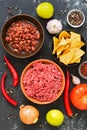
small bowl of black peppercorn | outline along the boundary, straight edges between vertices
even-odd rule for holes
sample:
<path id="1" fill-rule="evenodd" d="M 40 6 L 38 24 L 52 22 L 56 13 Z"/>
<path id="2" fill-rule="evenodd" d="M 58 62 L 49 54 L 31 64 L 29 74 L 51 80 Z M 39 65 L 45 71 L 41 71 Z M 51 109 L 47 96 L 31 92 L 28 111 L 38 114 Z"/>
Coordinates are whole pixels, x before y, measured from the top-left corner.
<path id="1" fill-rule="evenodd" d="M 78 28 L 82 26 L 84 24 L 85 20 L 85 16 L 83 12 L 81 10 L 77 9 L 73 9 L 69 11 L 67 15 L 67 22 L 70 26 L 74 28 Z"/>

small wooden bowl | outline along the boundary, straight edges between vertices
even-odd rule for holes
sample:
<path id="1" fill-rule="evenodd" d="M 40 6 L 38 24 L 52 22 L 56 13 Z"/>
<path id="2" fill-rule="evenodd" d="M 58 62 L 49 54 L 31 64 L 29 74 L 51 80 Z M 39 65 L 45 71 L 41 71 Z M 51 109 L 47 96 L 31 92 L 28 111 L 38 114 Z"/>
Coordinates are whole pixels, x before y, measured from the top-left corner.
<path id="1" fill-rule="evenodd" d="M 1 38 L 2 44 L 4 48 L 6 51 L 7 52 L 11 55 L 18 58 L 28 58 L 36 54 L 37 53 L 38 53 L 42 46 L 44 41 L 44 32 L 43 28 L 41 24 L 35 17 L 25 14 L 18 14 L 20 15 L 16 15 L 7 20 L 5 24 L 3 25 L 1 33 Z M 13 23 L 17 22 L 18 21 L 25 21 L 29 22 L 35 26 L 36 26 L 38 30 L 40 33 L 39 43 L 36 47 L 34 51 L 30 51 L 27 53 L 18 53 L 16 52 L 11 48 L 6 40 L 7 31 L 12 24 Z"/>
<path id="2" fill-rule="evenodd" d="M 34 103 L 43 105 L 44 104 L 48 104 L 53 102 L 57 100 L 62 94 L 64 90 L 65 84 L 65 77 L 63 71 L 60 67 L 60 66 L 55 63 L 52 61 L 45 59 L 38 59 L 40 60 L 36 60 L 28 64 L 24 69 L 21 75 L 20 82 L 21 89 L 26 98 Z M 26 93 L 26 91 L 24 87 L 23 80 L 23 78 L 26 72 L 31 68 L 33 64 L 37 63 L 38 62 L 47 63 L 45 64 L 50 63 L 57 67 L 58 69 L 61 73 L 63 78 L 62 83 L 61 89 L 59 90 L 57 96 L 55 97 L 56 98 L 50 101 L 40 101 L 34 98 L 29 97 Z"/>

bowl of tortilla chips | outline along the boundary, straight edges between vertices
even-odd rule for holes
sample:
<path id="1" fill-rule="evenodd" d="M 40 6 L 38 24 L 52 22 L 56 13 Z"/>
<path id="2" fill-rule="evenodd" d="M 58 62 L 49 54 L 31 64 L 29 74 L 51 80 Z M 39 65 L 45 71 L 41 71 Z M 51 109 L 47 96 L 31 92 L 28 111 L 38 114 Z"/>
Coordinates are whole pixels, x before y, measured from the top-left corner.
<path id="1" fill-rule="evenodd" d="M 86 52 L 86 44 L 84 39 L 81 34 L 77 33 L 73 31 L 66 31 L 65 30 L 61 31 L 58 35 L 54 36 L 53 37 L 52 45 L 51 47 L 52 51 L 52 55 L 57 62 L 62 65 L 68 66 L 72 65 L 76 65 L 80 63 Z"/>

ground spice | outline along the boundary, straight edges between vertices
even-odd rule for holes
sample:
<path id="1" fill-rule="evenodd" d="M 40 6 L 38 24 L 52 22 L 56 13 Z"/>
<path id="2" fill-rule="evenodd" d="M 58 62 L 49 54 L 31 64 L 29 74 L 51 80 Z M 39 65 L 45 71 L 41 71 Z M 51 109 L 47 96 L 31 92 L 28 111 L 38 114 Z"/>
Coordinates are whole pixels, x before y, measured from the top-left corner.
<path id="1" fill-rule="evenodd" d="M 87 63 L 84 63 L 81 67 L 81 72 L 83 76 L 87 76 Z"/>

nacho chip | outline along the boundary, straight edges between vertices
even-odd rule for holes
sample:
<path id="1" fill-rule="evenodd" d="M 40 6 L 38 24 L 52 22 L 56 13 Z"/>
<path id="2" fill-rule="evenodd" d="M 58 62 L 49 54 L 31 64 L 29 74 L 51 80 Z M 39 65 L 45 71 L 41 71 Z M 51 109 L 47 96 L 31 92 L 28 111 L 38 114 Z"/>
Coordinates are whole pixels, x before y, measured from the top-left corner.
<path id="1" fill-rule="evenodd" d="M 82 50 L 76 47 L 77 48 L 71 48 L 70 51 L 66 52 L 68 53 L 63 53 L 63 54 L 59 56 L 59 61 L 65 64 L 66 65 L 74 63 L 78 63 L 77 62 L 79 63 L 80 62 L 80 58 L 84 55 L 85 52 Z"/>
<path id="2" fill-rule="evenodd" d="M 70 51 L 70 48 L 68 48 L 64 50 L 62 54 L 64 54 Z"/>
<path id="3" fill-rule="evenodd" d="M 76 63 L 80 63 L 81 57 L 77 59 L 73 62 Z"/>
<path id="4" fill-rule="evenodd" d="M 81 57 L 75 60 L 74 59 L 74 63 L 80 63 Z M 70 64 L 73 64 L 73 60 L 72 60 Z"/>
<path id="5" fill-rule="evenodd" d="M 59 56 L 62 52 L 64 50 L 64 46 L 62 45 L 63 46 L 59 46 L 56 51 L 57 59 Z"/>
<path id="6" fill-rule="evenodd" d="M 62 45 L 57 48 L 56 53 L 58 59 L 59 57 L 59 55 L 63 54 L 64 51 L 67 51 L 68 52 L 69 45 L 68 44 L 66 45 Z"/>
<path id="7" fill-rule="evenodd" d="M 78 41 L 77 39 L 73 39 L 70 44 L 70 48 L 72 48 L 76 47 L 80 48 L 85 45 L 82 41 Z"/>
<path id="8" fill-rule="evenodd" d="M 69 38 L 74 39 L 75 39 L 75 38 L 80 41 L 81 41 L 81 35 L 74 32 L 70 31 L 71 37 Z"/>
<path id="9" fill-rule="evenodd" d="M 65 45 L 67 44 L 67 42 L 64 38 L 64 36 L 59 43 L 58 46 Z"/>
<path id="10" fill-rule="evenodd" d="M 62 31 L 59 35 L 59 40 L 61 40 L 62 38 L 66 38 L 65 39 L 70 37 L 70 34 L 66 31 Z"/>
<path id="11" fill-rule="evenodd" d="M 73 55 L 75 54 L 71 53 L 71 51 L 68 51 L 68 52 L 59 56 L 59 61 L 65 64 L 66 65 L 68 65 L 71 61 L 73 57 Z"/>
<path id="12" fill-rule="evenodd" d="M 66 38 L 67 43 L 71 43 L 72 39 L 70 38 Z"/>
<path id="13" fill-rule="evenodd" d="M 77 60 L 85 54 L 85 52 L 79 48 L 75 47 L 77 48 L 73 48 L 71 49 L 74 53 L 73 59 L 72 59 L 71 63 L 75 63 L 76 59 Z"/>
<path id="14" fill-rule="evenodd" d="M 58 45 L 59 41 L 59 39 L 55 37 L 53 37 L 53 50 L 52 54 L 55 54 L 57 45 Z"/>

